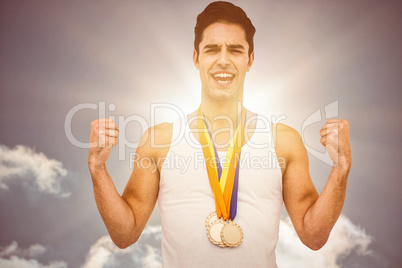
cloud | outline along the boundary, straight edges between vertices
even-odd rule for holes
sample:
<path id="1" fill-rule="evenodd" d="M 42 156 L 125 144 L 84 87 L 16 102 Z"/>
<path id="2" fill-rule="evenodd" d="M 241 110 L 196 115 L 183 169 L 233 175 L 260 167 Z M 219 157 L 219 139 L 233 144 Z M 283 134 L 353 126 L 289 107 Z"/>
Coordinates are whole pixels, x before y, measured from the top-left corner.
<path id="1" fill-rule="evenodd" d="M 137 243 L 125 249 L 119 249 L 112 241 L 108 235 L 101 238 L 91 247 L 89 252 L 87 255 L 85 264 L 80 268 L 97 268 L 106 267 L 110 268 L 119 267 L 129 267 L 158 268 L 162 266 L 161 259 L 160 239 L 161 227 L 159 226 L 151 226 L 147 225 Z"/>
<path id="2" fill-rule="evenodd" d="M 62 191 L 61 183 L 62 179 L 68 174 L 62 163 L 53 159 L 49 159 L 42 153 L 37 153 L 32 149 L 22 145 L 17 145 L 13 150 L 3 145 L 0 145 L 0 189 L 7 190 L 9 189 L 9 185 L 16 182 L 21 183 L 25 186 L 33 186 L 37 191 L 63 197 L 71 195 L 69 193 Z"/>
<path id="3" fill-rule="evenodd" d="M 284 268 L 292 267 L 305 268 L 340 268 L 339 260 L 354 252 L 359 255 L 371 255 L 371 252 L 368 248 L 373 239 L 361 228 L 353 224 L 349 219 L 342 215 L 341 215 L 333 229 L 326 245 L 318 251 L 313 251 L 309 249 L 301 243 L 291 223 L 289 218 L 281 221 L 279 239 L 276 252 L 277 256 L 277 263 L 279 267 Z"/>
<path id="4" fill-rule="evenodd" d="M 279 240 L 276 251 L 278 267 L 283 268 L 338 268 L 342 267 L 338 262 L 343 258 L 352 253 L 364 256 L 372 255 L 369 246 L 373 239 L 366 234 L 364 230 L 354 224 L 342 214 L 333 229 L 326 245 L 318 251 L 313 251 L 309 249 L 301 243 L 291 223 L 289 218 L 280 221 L 280 229 Z M 105 236 L 99 239 L 97 243 L 92 246 L 87 256 L 87 260 L 81 268 L 95 268 L 106 267 L 110 268 L 125 267 L 144 267 L 148 268 L 161 267 L 160 230 L 160 226 L 147 226 L 138 242 L 129 248 L 121 250 L 114 245 L 109 236 Z"/>
<path id="5" fill-rule="evenodd" d="M 22 257 L 36 257 L 43 254 L 46 250 L 46 248 L 38 244 L 31 245 L 28 249 L 22 249 L 18 248 L 18 243 L 15 241 L 8 246 L 1 250 L 0 251 L 0 257 L 5 257 L 15 255 Z"/>
<path id="6" fill-rule="evenodd" d="M 14 241 L 8 246 L 0 249 L 0 268 L 67 268 L 67 264 L 62 261 L 53 261 L 46 265 L 39 262 L 32 258 L 37 257 L 43 254 L 46 250 L 46 248 L 39 244 L 31 245 L 28 249 L 24 249 L 18 248 L 18 243 Z"/>

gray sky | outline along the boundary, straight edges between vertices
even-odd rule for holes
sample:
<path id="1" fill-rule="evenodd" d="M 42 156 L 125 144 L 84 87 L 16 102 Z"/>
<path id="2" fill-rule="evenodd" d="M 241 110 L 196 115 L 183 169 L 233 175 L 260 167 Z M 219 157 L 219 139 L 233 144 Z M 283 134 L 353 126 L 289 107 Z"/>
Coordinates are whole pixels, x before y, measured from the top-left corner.
<path id="1" fill-rule="evenodd" d="M 109 241 L 99 240 L 107 234 L 95 205 L 90 177 L 87 167 L 87 150 L 74 146 L 66 137 L 64 125 L 66 116 L 72 108 L 84 103 L 113 105 L 117 108 L 105 115 L 129 117 L 136 114 L 151 123 L 151 104 L 168 103 L 178 107 L 185 113 L 195 110 L 200 103 L 200 84 L 197 71 L 192 64 L 193 30 L 196 16 L 210 1 L 148 1 L 144 3 L 132 1 L 25 1 L 0 1 L 0 144 L 4 145 L 0 151 L 0 267 L 6 267 L 12 256 L 18 256 L 19 260 L 47 264 L 55 260 L 54 267 L 78 267 L 91 260 L 89 252 L 91 246 L 109 247 Z M 368 247 L 372 255 L 359 256 L 356 248 L 337 262 L 340 267 L 401 267 L 400 246 L 401 236 L 401 176 L 397 169 L 401 162 L 401 126 L 402 77 L 401 4 L 397 1 L 233 1 L 245 10 L 257 29 L 255 40 L 255 63 L 246 79 L 245 107 L 268 116 L 287 116 L 283 122 L 302 132 L 303 123 L 311 114 L 338 100 L 339 117 L 349 119 L 353 159 L 346 201 L 343 213 L 347 220 L 341 222 L 347 227 L 349 219 L 355 231 L 373 237 Z M 129 156 L 135 148 L 122 148 L 124 160 L 119 161 L 118 149 L 113 150 L 107 168 L 121 193 L 130 175 Z M 90 122 L 98 117 L 98 110 L 85 109 L 77 112 L 72 119 L 72 132 L 77 141 L 88 141 Z M 318 190 L 322 190 L 330 169 L 328 165 L 310 155 L 311 175 Z M 318 131 L 326 119 L 305 127 L 305 144 L 322 153 Z M 152 245 L 153 249 L 139 245 L 135 254 L 158 255 L 158 230 L 149 229 L 143 241 Z M 144 130 L 138 123 L 130 123 L 124 133 L 129 141 L 136 142 Z M 106 267 L 124 263 L 134 250 L 119 254 L 112 249 Z M 164 109 L 156 111 L 156 122 L 174 120 L 175 113 Z M 151 219 L 152 227 L 159 224 L 158 212 Z"/>

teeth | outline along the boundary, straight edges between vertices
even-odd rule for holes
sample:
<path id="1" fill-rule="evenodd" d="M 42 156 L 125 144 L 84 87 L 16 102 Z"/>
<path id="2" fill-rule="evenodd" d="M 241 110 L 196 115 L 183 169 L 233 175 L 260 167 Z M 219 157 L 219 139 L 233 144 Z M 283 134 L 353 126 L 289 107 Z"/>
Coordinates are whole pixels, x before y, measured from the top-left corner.
<path id="1" fill-rule="evenodd" d="M 229 78 L 233 77 L 233 75 L 228 73 L 217 73 L 219 74 L 215 74 L 214 77 L 218 77 L 225 78 L 229 77 Z"/>
<path id="2" fill-rule="evenodd" d="M 226 81 L 228 80 L 224 81 L 218 80 L 218 83 L 225 84 L 230 82 L 231 81 Z"/>

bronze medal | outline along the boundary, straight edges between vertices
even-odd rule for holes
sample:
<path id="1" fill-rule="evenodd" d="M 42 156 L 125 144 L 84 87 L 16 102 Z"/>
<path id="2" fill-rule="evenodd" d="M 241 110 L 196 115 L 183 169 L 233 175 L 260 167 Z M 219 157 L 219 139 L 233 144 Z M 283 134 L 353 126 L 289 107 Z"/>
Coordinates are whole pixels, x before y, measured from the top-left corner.
<path id="1" fill-rule="evenodd" d="M 236 247 L 240 245 L 242 243 L 243 239 L 243 232 L 240 226 L 234 222 L 232 221 L 227 221 L 225 225 L 222 227 L 220 235 L 221 239 L 222 242 L 228 247 Z"/>

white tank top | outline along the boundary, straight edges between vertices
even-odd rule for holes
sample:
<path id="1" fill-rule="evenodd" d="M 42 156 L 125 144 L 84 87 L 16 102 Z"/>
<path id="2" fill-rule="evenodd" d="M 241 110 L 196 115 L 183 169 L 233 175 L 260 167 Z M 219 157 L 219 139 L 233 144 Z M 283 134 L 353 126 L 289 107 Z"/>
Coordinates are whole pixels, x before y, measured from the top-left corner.
<path id="1" fill-rule="evenodd" d="M 207 236 L 205 222 L 209 214 L 215 211 L 215 203 L 205 165 L 202 148 L 191 132 L 186 118 L 181 118 L 173 122 L 173 134 L 170 149 L 161 169 L 158 203 L 160 209 L 162 230 L 162 261 L 164 267 L 267 267 L 276 267 L 275 249 L 278 239 L 280 216 L 283 202 L 282 191 L 282 175 L 273 145 L 270 123 L 258 116 L 256 130 L 251 139 L 243 146 L 241 151 L 238 196 L 238 204 L 237 215 L 234 221 L 241 226 L 244 236 L 242 244 L 235 248 L 221 248 L 211 243 Z M 221 159 L 225 157 L 226 152 L 217 152 Z"/>

